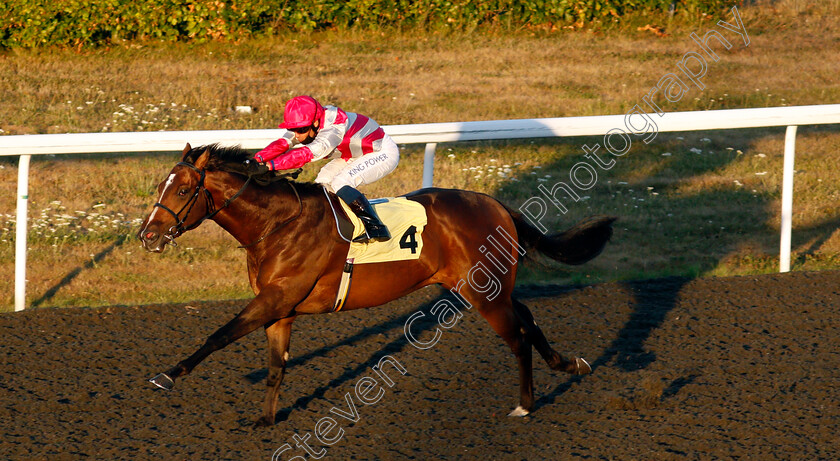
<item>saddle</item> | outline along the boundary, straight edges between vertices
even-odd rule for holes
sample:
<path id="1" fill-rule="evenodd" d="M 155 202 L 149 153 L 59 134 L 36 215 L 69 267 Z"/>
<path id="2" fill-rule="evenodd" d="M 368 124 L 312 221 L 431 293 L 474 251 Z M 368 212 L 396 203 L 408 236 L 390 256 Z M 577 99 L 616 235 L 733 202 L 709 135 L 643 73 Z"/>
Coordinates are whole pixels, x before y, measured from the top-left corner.
<path id="1" fill-rule="evenodd" d="M 340 310 L 348 293 L 354 265 L 419 259 L 423 246 L 422 232 L 427 222 L 426 210 L 423 205 L 402 197 L 374 199 L 370 201 L 382 221 L 388 228 L 392 236 L 390 240 L 383 242 L 372 241 L 366 242 L 353 242 L 353 239 L 365 232 L 363 223 L 341 199 L 324 189 L 334 215 L 337 230 L 342 239 L 350 243 L 334 310 Z"/>
<path id="2" fill-rule="evenodd" d="M 355 264 L 386 262 L 419 259 L 423 246 L 422 231 L 427 222 L 425 206 L 402 197 L 373 199 L 370 202 L 383 222 L 388 228 L 392 236 L 390 240 L 383 242 L 353 242 L 352 240 L 364 233 L 364 227 L 361 221 L 342 200 L 333 194 L 327 194 L 336 222 L 338 232 L 342 239 L 351 243 L 348 258 L 353 258 Z"/>

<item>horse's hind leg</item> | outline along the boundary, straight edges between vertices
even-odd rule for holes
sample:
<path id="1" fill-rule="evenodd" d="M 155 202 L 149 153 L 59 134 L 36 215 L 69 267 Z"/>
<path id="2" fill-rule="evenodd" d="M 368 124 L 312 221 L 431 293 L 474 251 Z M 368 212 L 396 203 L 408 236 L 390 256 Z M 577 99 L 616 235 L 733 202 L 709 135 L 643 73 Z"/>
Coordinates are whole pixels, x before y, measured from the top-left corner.
<path id="1" fill-rule="evenodd" d="M 571 361 L 565 358 L 551 347 L 542 331 L 537 325 L 530 311 L 527 306 L 514 298 L 512 300 L 515 314 L 523 326 L 530 340 L 551 369 L 564 371 L 568 373 L 580 375 L 591 373 L 591 366 L 582 358 L 576 357 Z"/>
<path id="2" fill-rule="evenodd" d="M 263 414 L 255 423 L 255 427 L 265 427 L 274 425 L 277 404 L 280 387 L 284 377 L 286 365 L 289 358 L 291 327 L 295 317 L 290 317 L 278 321 L 266 326 L 265 330 L 269 346 L 269 371 L 267 379 L 267 386 L 263 409 Z"/>
<path id="3" fill-rule="evenodd" d="M 525 416 L 533 410 L 535 400 L 534 393 L 532 359 L 532 344 L 525 332 L 524 326 L 509 303 L 501 300 L 493 303 L 485 302 L 477 305 L 479 311 L 492 327 L 508 345 L 516 358 L 518 363 L 520 384 L 520 402 L 518 407 L 509 414 L 509 416 Z"/>

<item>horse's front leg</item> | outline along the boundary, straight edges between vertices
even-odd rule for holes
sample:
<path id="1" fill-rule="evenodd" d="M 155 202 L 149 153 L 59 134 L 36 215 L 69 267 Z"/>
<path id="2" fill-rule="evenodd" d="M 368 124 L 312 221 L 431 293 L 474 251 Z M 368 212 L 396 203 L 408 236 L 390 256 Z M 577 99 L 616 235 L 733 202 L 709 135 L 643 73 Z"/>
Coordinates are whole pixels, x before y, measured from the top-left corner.
<path id="1" fill-rule="evenodd" d="M 262 417 L 255 422 L 255 427 L 268 427 L 274 424 L 280 386 L 284 377 L 286 365 L 289 359 L 289 352 L 291 327 L 295 317 L 288 317 L 266 326 L 265 330 L 269 345 L 269 371 L 267 379 L 267 387 Z"/>
<path id="2" fill-rule="evenodd" d="M 155 376 L 149 381 L 160 387 L 168 390 L 173 388 L 175 379 L 188 374 L 203 360 L 213 352 L 222 348 L 262 326 L 274 319 L 287 317 L 296 303 L 287 301 L 279 290 L 266 289 L 262 291 L 238 314 L 234 318 L 211 335 L 201 347 L 193 354 L 166 372 Z"/>

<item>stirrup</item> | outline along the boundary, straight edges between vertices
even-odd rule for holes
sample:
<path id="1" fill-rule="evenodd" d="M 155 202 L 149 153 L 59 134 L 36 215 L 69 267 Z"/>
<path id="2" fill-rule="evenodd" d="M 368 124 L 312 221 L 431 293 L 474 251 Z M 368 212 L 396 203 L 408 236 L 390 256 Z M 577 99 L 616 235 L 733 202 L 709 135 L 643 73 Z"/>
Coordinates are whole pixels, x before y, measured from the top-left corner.
<path id="1" fill-rule="evenodd" d="M 362 243 L 366 243 L 372 241 L 377 241 L 382 242 L 390 240 L 391 236 L 386 226 L 382 225 L 383 226 L 378 226 L 374 229 L 369 229 L 365 225 L 365 233 L 353 239 L 353 242 Z"/>

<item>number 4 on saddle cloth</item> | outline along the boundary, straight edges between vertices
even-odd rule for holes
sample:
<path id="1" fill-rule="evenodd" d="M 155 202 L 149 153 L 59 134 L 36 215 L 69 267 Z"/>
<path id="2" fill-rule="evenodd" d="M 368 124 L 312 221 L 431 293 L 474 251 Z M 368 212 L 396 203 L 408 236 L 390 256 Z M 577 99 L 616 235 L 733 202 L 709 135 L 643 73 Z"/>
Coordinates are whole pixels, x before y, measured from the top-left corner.
<path id="1" fill-rule="evenodd" d="M 426 211 L 423 205 L 402 197 L 374 199 L 370 200 L 377 214 L 390 231 L 392 238 L 386 241 L 352 242 L 366 231 L 362 222 L 342 199 L 327 195 L 336 221 L 338 232 L 350 245 L 333 311 L 340 311 L 348 294 L 354 265 L 419 259 L 423 247 L 422 232 L 427 222 Z"/>

